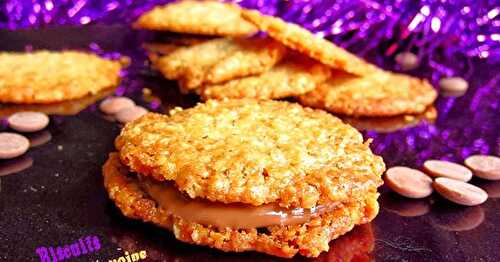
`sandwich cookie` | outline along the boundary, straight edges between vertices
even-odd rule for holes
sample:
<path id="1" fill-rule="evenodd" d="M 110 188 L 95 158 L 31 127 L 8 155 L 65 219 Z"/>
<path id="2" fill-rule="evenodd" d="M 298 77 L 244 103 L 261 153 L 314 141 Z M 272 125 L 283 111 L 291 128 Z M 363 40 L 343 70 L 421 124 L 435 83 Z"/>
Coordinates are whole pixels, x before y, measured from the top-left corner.
<path id="1" fill-rule="evenodd" d="M 291 257 L 298 253 L 305 256 L 314 257 L 327 250 L 329 241 L 349 231 L 356 225 L 370 222 L 378 214 L 377 189 L 382 183 L 381 176 L 385 168 L 382 158 L 373 154 L 359 132 L 335 117 L 323 111 L 304 108 L 299 105 L 286 102 L 245 100 L 211 100 L 190 109 L 175 109 L 168 115 L 149 113 L 124 127 L 115 142 L 117 152 L 111 154 L 103 169 L 104 183 L 110 197 L 125 216 L 152 223 L 170 230 L 180 241 L 236 252 L 253 250 L 283 257 Z"/>

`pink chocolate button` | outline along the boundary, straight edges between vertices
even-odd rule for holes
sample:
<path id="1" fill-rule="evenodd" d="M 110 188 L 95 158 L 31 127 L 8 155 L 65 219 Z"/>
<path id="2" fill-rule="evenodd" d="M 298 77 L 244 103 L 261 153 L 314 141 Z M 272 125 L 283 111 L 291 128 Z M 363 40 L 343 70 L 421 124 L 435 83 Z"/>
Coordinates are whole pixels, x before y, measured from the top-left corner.
<path id="1" fill-rule="evenodd" d="M 475 175 L 481 178 L 489 180 L 500 180 L 500 157 L 489 155 L 475 155 L 468 157 L 465 161 L 466 166 L 467 166 L 473 170 Z"/>
<path id="2" fill-rule="evenodd" d="M 25 153 L 28 149 L 30 145 L 29 140 L 25 137 L 16 133 L 2 132 L 0 135 L 0 159 L 9 159 L 17 157 Z"/>
<path id="3" fill-rule="evenodd" d="M 419 64 L 419 60 L 417 56 L 414 54 L 410 52 L 403 52 L 396 55 L 395 60 L 401 67 L 402 70 L 405 71 L 411 70 L 417 68 Z"/>
<path id="4" fill-rule="evenodd" d="M 125 97 L 109 97 L 102 101 L 100 105 L 100 110 L 105 113 L 108 114 L 115 114 L 119 112 L 121 110 L 127 108 L 133 107 L 135 106 L 135 102 L 129 98 Z"/>
<path id="5" fill-rule="evenodd" d="M 415 199 L 427 197 L 432 194 L 433 190 L 432 185 L 432 179 L 422 172 L 418 170 L 406 167 L 400 166 L 395 166 L 397 167 L 392 167 L 387 170 L 384 179 L 386 183 L 392 190 L 401 195 L 410 198 L 415 198 Z"/>
<path id="6" fill-rule="evenodd" d="M 45 128 L 49 123 L 49 118 L 46 114 L 38 112 L 19 112 L 11 115 L 7 120 L 10 127 L 15 130 L 21 132 L 34 132 L 39 131 Z"/>
<path id="7" fill-rule="evenodd" d="M 466 182 L 472 178 L 472 173 L 469 169 L 462 165 L 447 161 L 441 160 L 428 160 L 424 162 L 423 167 L 426 173 L 433 177 L 446 177 Z"/>
<path id="8" fill-rule="evenodd" d="M 134 106 L 134 107 L 125 108 L 116 113 L 115 117 L 117 118 L 115 119 L 122 123 L 126 123 L 131 122 L 139 118 L 149 112 L 148 111 L 148 110 L 142 107 L 138 106 Z"/>
<path id="9" fill-rule="evenodd" d="M 473 206 L 481 204 L 487 200 L 488 196 L 487 192 L 480 188 L 471 184 L 465 182 L 444 177 L 440 177 L 435 179 L 433 186 L 438 193 L 445 198 L 455 203 L 467 206 Z"/>

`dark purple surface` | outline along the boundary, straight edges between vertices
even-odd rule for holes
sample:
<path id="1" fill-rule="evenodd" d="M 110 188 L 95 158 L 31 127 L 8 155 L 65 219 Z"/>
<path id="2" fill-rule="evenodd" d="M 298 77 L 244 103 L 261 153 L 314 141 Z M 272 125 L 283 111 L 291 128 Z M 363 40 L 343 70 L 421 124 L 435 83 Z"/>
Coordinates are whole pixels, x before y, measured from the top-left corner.
<path id="1" fill-rule="evenodd" d="M 104 119 L 94 105 L 74 116 L 53 116 L 48 130 L 53 138 L 48 143 L 30 149 L 27 156 L 33 159 L 33 166 L 18 173 L 0 177 L 0 261 L 37 261 L 36 248 L 40 246 L 61 246 L 90 235 L 98 236 L 103 246 L 97 253 L 76 259 L 82 261 L 107 261 L 123 255 L 124 249 L 130 252 L 144 250 L 164 261 L 232 261 L 279 260 L 272 257 L 252 253 L 230 254 L 178 243 L 167 231 L 124 218 L 108 199 L 102 185 L 101 168 L 109 152 L 113 151 L 113 140 L 120 130 L 120 125 Z M 322 261 L 340 254 L 336 252 L 367 241 L 374 246 L 369 255 L 373 259 L 383 261 L 497 261 L 500 254 L 498 247 L 500 232 L 496 224 L 500 223 L 500 200 L 492 198 L 479 207 L 458 207 L 436 196 L 418 202 L 401 199 L 386 192 L 383 188 L 381 213 L 371 224 L 374 237 L 348 237 L 332 242 L 332 252 L 321 256 Z M 383 156 L 388 166 L 403 164 L 417 167 L 427 158 L 440 158 L 461 161 L 468 155 L 476 153 L 500 154 L 498 66 L 475 60 L 459 60 L 464 66 L 464 76 L 471 84 L 470 90 L 461 98 L 439 98 L 436 104 L 439 116 L 435 123 L 424 123 L 383 135 L 372 131 L 365 132 L 366 136 L 375 138 L 372 148 Z M 50 48 L 94 49 L 104 54 L 120 53 L 131 56 L 133 63 L 117 93 L 132 97 L 136 102 L 153 110 L 163 112 L 177 105 L 188 107 L 197 101 L 196 96 L 180 96 L 174 83 L 163 80 L 144 65 L 144 55 L 137 49 L 145 35 L 131 32 L 122 26 L 97 26 L 79 29 L 63 28 L 39 31 L 0 32 L 0 50 L 23 50 L 28 43 L 33 49 Z M 476 179 L 471 182 L 480 185 L 500 196 L 500 182 L 494 183 Z M 141 87 L 149 87 L 160 101 L 143 97 Z M 374 53 L 366 55 L 388 67 L 394 67 L 389 59 L 382 60 Z M 407 217 L 399 215 L 420 214 L 427 210 L 427 214 L 414 217 Z M 417 73 L 424 76 L 430 72 L 423 67 Z M 0 169 L 9 163 L 1 161 Z"/>

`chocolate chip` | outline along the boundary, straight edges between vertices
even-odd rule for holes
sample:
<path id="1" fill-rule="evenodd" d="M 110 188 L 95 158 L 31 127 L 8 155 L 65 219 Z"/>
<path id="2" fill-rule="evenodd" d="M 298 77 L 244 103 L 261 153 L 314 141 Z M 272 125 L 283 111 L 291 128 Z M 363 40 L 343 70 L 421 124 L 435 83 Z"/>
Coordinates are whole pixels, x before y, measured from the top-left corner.
<path id="1" fill-rule="evenodd" d="M 8 117 L 7 121 L 10 127 L 15 130 L 21 132 L 34 132 L 39 131 L 45 128 L 49 123 L 49 118 L 46 114 L 39 112 L 17 112 Z"/>
<path id="2" fill-rule="evenodd" d="M 458 77 L 449 77 L 447 78 L 443 78 L 439 81 L 439 85 L 441 89 L 441 91 L 443 91 L 446 93 L 465 93 L 468 88 L 468 82 L 462 78 Z"/>
<path id="3" fill-rule="evenodd" d="M 0 135 L 0 159 L 9 159 L 17 157 L 24 154 L 28 149 L 30 145 L 29 140 L 25 137 L 16 133 L 2 132 Z"/>
<path id="4" fill-rule="evenodd" d="M 424 198 L 432 194 L 433 190 L 432 185 L 432 179 L 422 172 L 418 170 L 406 167 L 397 166 L 387 169 L 385 176 L 385 181 L 388 186 L 394 191 L 403 196 L 410 198 Z"/>
<path id="5" fill-rule="evenodd" d="M 489 180 L 500 180 L 500 158 L 495 156 L 485 155 L 474 155 L 469 157 L 465 161 L 465 165 L 472 169 L 475 175 L 481 178 Z"/>
<path id="6" fill-rule="evenodd" d="M 149 112 L 148 111 L 148 110 L 142 107 L 138 106 L 133 106 L 135 107 L 131 107 L 125 108 L 116 113 L 115 117 L 117 118 L 115 119 L 122 123 L 126 123 L 131 122 L 139 118 Z"/>
<path id="7" fill-rule="evenodd" d="M 488 199 L 488 195 L 485 191 L 478 187 L 468 183 L 461 181 L 443 177 L 440 177 L 435 179 L 433 186 L 436 191 L 445 198 L 455 203 L 463 205 L 470 206 L 478 205 L 483 203 Z"/>
<path id="8" fill-rule="evenodd" d="M 135 102 L 129 98 L 125 97 L 111 97 L 107 98 L 101 102 L 99 107 L 101 111 L 107 114 L 115 114 L 122 110 L 126 108 L 134 107 L 135 106 Z"/>
<path id="9" fill-rule="evenodd" d="M 428 160 L 424 162 L 423 167 L 426 173 L 434 177 L 446 177 L 466 182 L 472 178 L 472 173 L 469 169 L 462 165 L 447 161 L 439 160 Z"/>
<path id="10" fill-rule="evenodd" d="M 411 70 L 417 68 L 419 64 L 419 60 L 417 56 L 414 54 L 410 52 L 400 52 L 402 53 L 398 53 L 395 57 L 395 61 L 400 65 L 402 70 L 405 71 Z"/>

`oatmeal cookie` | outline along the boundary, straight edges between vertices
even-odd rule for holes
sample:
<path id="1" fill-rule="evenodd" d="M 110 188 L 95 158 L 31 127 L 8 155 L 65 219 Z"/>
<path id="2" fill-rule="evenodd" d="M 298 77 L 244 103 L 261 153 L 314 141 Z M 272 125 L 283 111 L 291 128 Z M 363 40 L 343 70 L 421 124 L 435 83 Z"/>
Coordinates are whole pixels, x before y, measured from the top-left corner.
<path id="1" fill-rule="evenodd" d="M 71 51 L 38 51 L 31 53 L 0 52 L 0 102 L 5 103 L 28 104 L 42 104 L 60 102 L 84 97 L 115 86 L 119 83 L 120 78 L 119 73 L 122 67 L 121 62 L 107 60 L 90 53 Z"/>
<path id="2" fill-rule="evenodd" d="M 418 114 L 424 112 L 426 108 L 432 104 L 437 97 L 437 93 L 434 89 L 427 81 L 406 75 L 382 71 L 381 70 L 376 73 L 371 75 L 361 77 L 355 76 L 339 71 L 335 71 L 329 80 L 324 83 L 319 85 L 318 88 L 299 97 L 299 100 L 301 104 L 315 108 L 320 108 L 335 113 L 354 116 L 392 116 L 404 114 Z"/>
<path id="3" fill-rule="evenodd" d="M 194 74 L 199 71 L 203 72 L 203 69 L 214 64 L 224 58 L 237 49 L 237 44 L 232 39 L 226 38 L 219 38 L 217 39 L 211 40 L 191 46 L 177 48 L 177 49 L 165 56 L 161 56 L 153 62 L 155 67 L 168 79 L 175 80 L 185 77 L 189 70 Z"/>
<path id="4" fill-rule="evenodd" d="M 181 89 L 184 93 L 196 89 L 204 83 L 218 83 L 239 77 L 262 73 L 268 70 L 281 60 L 286 52 L 286 47 L 269 38 L 256 38 L 244 38 L 234 39 L 224 38 L 207 41 L 207 42 L 189 47 L 180 47 L 174 50 L 169 54 L 152 60 L 155 66 L 167 79 L 172 79 L 179 80 Z"/>
<path id="5" fill-rule="evenodd" d="M 129 174 L 127 167 L 121 164 L 118 154 L 112 153 L 103 168 L 104 184 L 109 196 L 124 215 L 130 218 L 139 219 L 167 229 L 173 232 L 176 238 L 184 242 L 208 246 L 225 251 L 241 252 L 253 250 L 281 257 L 292 257 L 299 252 L 302 256 L 317 257 L 321 252 L 329 249 L 329 242 L 351 230 L 355 225 L 367 223 L 373 219 L 378 212 L 378 205 L 377 201 L 378 193 L 374 192 L 367 192 L 362 198 L 348 202 L 333 211 L 312 219 L 306 223 L 284 226 L 277 225 L 264 228 L 237 229 L 228 227 L 222 228 L 195 223 L 172 215 L 164 209 L 142 189 L 137 178 Z"/>
<path id="6" fill-rule="evenodd" d="M 186 0 L 179 1 L 162 6 L 158 6 L 140 16 L 134 24 L 135 28 L 193 34 L 224 36 L 246 36 L 254 34 L 258 31 L 254 25 L 241 17 L 241 8 L 234 4 L 217 2 L 218 1 L 193 1 Z"/>
<path id="7" fill-rule="evenodd" d="M 225 203 L 244 203 L 257 206 L 266 203 L 276 203 L 283 207 L 295 207 L 310 208 L 322 203 L 339 202 L 359 197 L 369 191 L 375 191 L 382 182 L 380 177 L 385 168 L 382 158 L 373 154 L 359 132 L 339 119 L 323 111 L 305 108 L 295 103 L 275 101 L 258 101 L 250 100 L 226 100 L 220 101 L 210 100 L 193 108 L 184 110 L 173 110 L 170 116 L 150 113 L 136 121 L 126 125 L 115 142 L 123 163 L 133 171 L 160 180 L 172 180 L 180 191 L 184 192 L 192 198 L 198 197 Z"/>
<path id="8" fill-rule="evenodd" d="M 252 22 L 261 30 L 267 33 L 271 37 L 292 49 L 296 50 L 329 66 L 357 75 L 364 75 L 371 74 L 376 67 L 344 49 L 339 47 L 333 43 L 320 37 L 314 35 L 306 29 L 298 25 L 292 23 L 288 23 L 279 18 L 265 15 L 253 10 L 245 10 L 242 14 L 244 18 Z"/>
<path id="9" fill-rule="evenodd" d="M 309 58 L 297 56 L 293 58 L 283 60 L 282 62 L 270 70 L 265 72 L 260 75 L 236 79 L 221 84 L 213 85 L 206 85 L 200 89 L 200 95 L 203 100 L 213 99 L 234 98 L 277 99 L 292 96 L 297 96 L 313 90 L 320 84 L 328 79 L 331 73 L 330 68 Z"/>
<path id="10" fill-rule="evenodd" d="M 236 40 L 240 46 L 239 49 L 215 64 L 207 71 L 206 75 L 205 82 L 209 84 L 215 84 L 220 83 L 240 77 L 243 77 L 258 74 L 268 71 L 284 57 L 287 52 L 286 47 L 270 38 L 256 38 L 240 39 Z"/>

